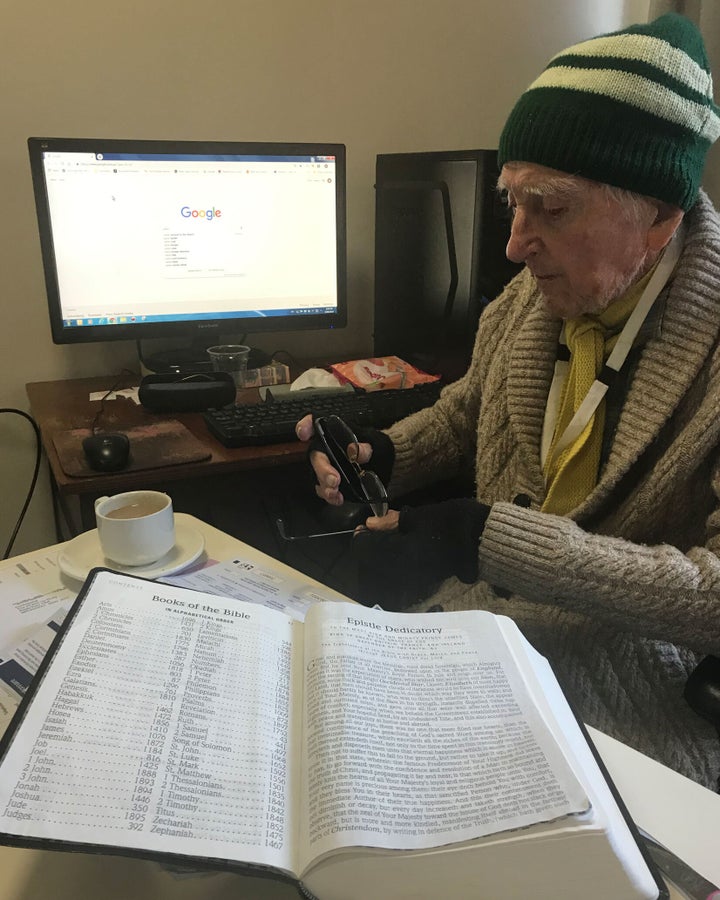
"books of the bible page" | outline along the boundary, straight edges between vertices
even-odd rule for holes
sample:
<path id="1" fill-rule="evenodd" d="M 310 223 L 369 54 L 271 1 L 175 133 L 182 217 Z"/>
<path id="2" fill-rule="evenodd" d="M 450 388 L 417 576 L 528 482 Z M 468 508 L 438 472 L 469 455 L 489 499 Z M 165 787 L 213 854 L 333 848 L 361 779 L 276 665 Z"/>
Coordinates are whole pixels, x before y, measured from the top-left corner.
<path id="1" fill-rule="evenodd" d="M 291 619 L 272 609 L 102 571 L 94 579 L 27 710 L 23 726 L 6 753 L 0 783 L 0 831 L 73 842 L 237 860 L 293 872 L 300 729 L 299 705 L 292 696 L 292 669 L 301 667 L 299 642 Z"/>

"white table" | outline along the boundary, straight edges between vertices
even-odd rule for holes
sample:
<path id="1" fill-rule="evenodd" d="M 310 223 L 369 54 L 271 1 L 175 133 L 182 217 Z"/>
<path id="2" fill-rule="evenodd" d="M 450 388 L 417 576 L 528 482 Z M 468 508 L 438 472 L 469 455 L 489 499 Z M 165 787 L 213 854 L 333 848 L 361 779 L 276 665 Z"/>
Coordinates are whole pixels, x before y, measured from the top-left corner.
<path id="1" fill-rule="evenodd" d="M 174 876 L 151 861 L 100 855 L 30 850 L 0 847 L 0 900 L 158 900 L 297 900 L 298 894 L 294 887 L 267 880 L 226 873 L 195 876 Z M 589 730 L 618 789 L 636 823 L 674 851 L 713 883 L 720 883 L 720 797 L 600 732 Z M 197 519 L 192 522 L 205 535 L 207 556 L 218 561 L 241 554 L 282 570 L 288 567 Z M 15 563 L 32 558 L 33 553 L 8 561 Z"/>

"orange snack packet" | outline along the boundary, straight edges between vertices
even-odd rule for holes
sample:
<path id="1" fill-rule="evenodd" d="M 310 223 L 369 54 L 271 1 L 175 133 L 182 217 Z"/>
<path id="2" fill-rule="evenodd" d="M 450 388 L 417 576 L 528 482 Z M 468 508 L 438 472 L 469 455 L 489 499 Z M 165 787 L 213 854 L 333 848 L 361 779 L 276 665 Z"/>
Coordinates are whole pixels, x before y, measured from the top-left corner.
<path id="1" fill-rule="evenodd" d="M 418 384 L 437 381 L 440 376 L 436 375 L 431 375 L 420 370 L 396 356 L 379 357 L 355 360 L 334 364 L 330 368 L 340 381 L 368 391 L 388 389 L 410 388 Z"/>

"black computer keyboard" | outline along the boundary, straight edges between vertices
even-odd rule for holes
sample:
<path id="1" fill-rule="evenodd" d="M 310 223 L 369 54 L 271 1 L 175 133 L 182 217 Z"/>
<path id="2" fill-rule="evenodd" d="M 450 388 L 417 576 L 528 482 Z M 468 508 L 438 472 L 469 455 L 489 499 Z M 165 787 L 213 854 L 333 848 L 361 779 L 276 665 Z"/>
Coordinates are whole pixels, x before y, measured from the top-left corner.
<path id="1" fill-rule="evenodd" d="M 380 428 L 385 427 L 414 412 L 433 404 L 440 394 L 441 382 L 431 382 L 406 389 L 392 389 L 376 391 L 316 395 L 310 398 L 294 397 L 290 399 L 270 400 L 254 405 L 237 405 L 205 411 L 204 418 L 211 433 L 227 447 L 280 443 L 295 440 L 295 425 L 308 412 L 317 416 L 338 415 L 352 428 L 367 426 Z"/>

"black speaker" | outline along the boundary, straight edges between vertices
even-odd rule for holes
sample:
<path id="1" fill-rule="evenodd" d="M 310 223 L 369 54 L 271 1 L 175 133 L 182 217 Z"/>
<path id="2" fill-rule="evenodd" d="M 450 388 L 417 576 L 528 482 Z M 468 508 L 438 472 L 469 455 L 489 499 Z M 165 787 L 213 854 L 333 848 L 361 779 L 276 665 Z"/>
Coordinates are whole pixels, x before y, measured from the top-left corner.
<path id="1" fill-rule="evenodd" d="M 231 374 L 223 372 L 210 373 L 170 374 L 155 374 L 144 377 L 139 386 L 138 397 L 143 406 L 152 412 L 192 412 L 221 407 L 233 402 L 236 397 L 236 386 Z"/>
<path id="2" fill-rule="evenodd" d="M 520 268 L 506 259 L 504 250 L 510 235 L 509 213 L 496 191 L 498 171 L 496 150 L 462 151 L 380 154 L 376 161 L 374 352 L 376 356 L 397 355 L 420 368 L 451 381 L 461 376 L 469 363 L 479 317 L 485 305 L 493 299 Z"/>

